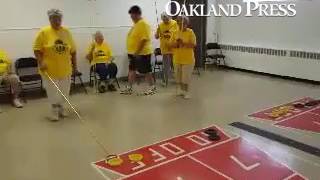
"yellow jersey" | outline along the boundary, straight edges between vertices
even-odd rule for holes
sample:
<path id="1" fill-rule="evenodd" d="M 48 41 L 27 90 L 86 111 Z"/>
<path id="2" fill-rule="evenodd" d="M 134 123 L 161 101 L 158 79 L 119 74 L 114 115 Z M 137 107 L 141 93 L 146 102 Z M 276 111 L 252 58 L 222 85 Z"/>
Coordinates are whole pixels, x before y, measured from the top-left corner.
<path id="1" fill-rule="evenodd" d="M 43 55 L 43 59 L 45 63 L 46 63 L 48 67 L 47 72 L 52 78 L 58 79 L 67 77 L 72 74 L 72 69 L 71 54 L 75 52 L 76 50 L 75 44 L 71 33 L 66 27 L 62 27 L 58 30 L 53 29 L 50 25 L 41 29 L 38 33 L 35 39 L 33 46 L 33 51 L 41 51 Z"/>
<path id="2" fill-rule="evenodd" d="M 8 68 L 11 64 L 11 60 L 8 57 L 6 52 L 2 50 L 0 50 L 0 76 L 6 73 L 7 73 L 8 69 Z"/>
<path id="3" fill-rule="evenodd" d="M 88 47 L 88 54 L 92 53 L 92 58 L 91 65 L 93 65 L 99 63 L 108 63 L 111 59 L 112 55 L 112 51 L 110 46 L 106 43 L 104 42 L 101 44 L 97 44 L 95 41 L 94 43 L 90 43 L 92 44 Z"/>
<path id="4" fill-rule="evenodd" d="M 193 64 L 195 63 L 194 48 L 180 47 L 178 48 L 173 48 L 173 60 L 175 64 Z M 191 43 L 195 45 L 196 45 L 196 37 L 192 29 L 187 28 L 185 31 L 176 31 L 173 35 L 171 42 L 175 42 L 179 39 L 180 39 L 185 43 Z"/>
<path id="5" fill-rule="evenodd" d="M 145 55 L 152 54 L 151 35 L 151 28 L 149 24 L 143 19 L 142 19 L 133 25 L 133 26 L 130 30 L 127 36 L 127 50 L 128 54 L 133 54 L 137 53 L 138 48 L 139 48 L 140 44 L 143 40 L 146 40 L 147 41 L 145 45 L 141 51 L 139 53 L 138 51 L 138 55 Z"/>
<path id="6" fill-rule="evenodd" d="M 178 25 L 176 21 L 171 19 L 167 24 L 163 22 L 160 24 L 157 30 L 157 34 L 160 38 L 160 47 L 162 54 L 172 54 L 172 50 L 170 46 L 170 40 L 174 32 L 178 30 Z"/>

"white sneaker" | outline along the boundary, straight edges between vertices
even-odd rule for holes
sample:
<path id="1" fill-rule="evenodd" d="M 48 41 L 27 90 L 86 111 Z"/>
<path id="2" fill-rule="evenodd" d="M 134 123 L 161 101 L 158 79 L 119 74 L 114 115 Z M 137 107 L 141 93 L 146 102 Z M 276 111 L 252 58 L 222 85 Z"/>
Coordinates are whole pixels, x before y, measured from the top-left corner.
<path id="1" fill-rule="evenodd" d="M 17 108 L 22 108 L 23 106 L 23 105 L 19 99 L 17 98 L 16 97 L 13 101 L 13 105 Z"/>
<path id="2" fill-rule="evenodd" d="M 59 117 L 63 118 L 67 118 L 68 116 L 68 114 L 66 110 L 63 106 L 60 106 L 59 109 Z"/>
<path id="3" fill-rule="evenodd" d="M 49 118 L 49 120 L 55 122 L 60 120 L 59 113 L 59 106 L 57 105 L 52 105 L 52 110 L 51 114 Z"/>
<path id="4" fill-rule="evenodd" d="M 142 93 L 142 95 L 148 96 L 149 95 L 154 95 L 155 94 L 157 89 L 156 88 L 155 86 L 151 86 L 153 87 L 149 87 L 151 88 L 147 90 Z"/>
<path id="5" fill-rule="evenodd" d="M 183 96 L 183 98 L 187 100 L 187 99 L 191 99 L 191 94 L 190 96 L 189 92 L 185 92 Z"/>
<path id="6" fill-rule="evenodd" d="M 125 89 L 120 91 L 120 94 L 126 95 L 130 95 L 134 93 L 133 92 L 132 87 L 128 86 L 127 85 Z"/>
<path id="7" fill-rule="evenodd" d="M 179 88 L 177 88 L 176 91 L 176 96 L 179 96 L 177 97 L 182 96 L 183 97 L 184 96 L 184 92 Z"/>

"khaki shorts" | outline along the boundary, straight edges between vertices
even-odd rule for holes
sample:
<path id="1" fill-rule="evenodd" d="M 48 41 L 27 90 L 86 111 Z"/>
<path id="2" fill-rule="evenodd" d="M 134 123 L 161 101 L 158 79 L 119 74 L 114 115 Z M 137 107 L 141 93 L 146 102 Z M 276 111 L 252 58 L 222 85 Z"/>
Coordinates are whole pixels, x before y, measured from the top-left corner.
<path id="1" fill-rule="evenodd" d="M 191 80 L 193 69 L 194 71 L 194 64 L 186 65 L 179 64 L 175 64 L 175 72 L 176 82 L 178 83 L 189 84 Z"/>

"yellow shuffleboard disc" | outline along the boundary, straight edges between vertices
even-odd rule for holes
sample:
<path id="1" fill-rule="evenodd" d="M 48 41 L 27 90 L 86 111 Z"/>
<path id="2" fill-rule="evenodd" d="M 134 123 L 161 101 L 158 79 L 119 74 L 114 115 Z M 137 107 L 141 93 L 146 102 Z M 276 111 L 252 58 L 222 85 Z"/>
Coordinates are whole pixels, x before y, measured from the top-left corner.
<path id="1" fill-rule="evenodd" d="M 134 162 L 138 162 L 143 160 L 143 155 L 141 154 L 132 154 L 128 156 L 130 160 Z"/>
<path id="2" fill-rule="evenodd" d="M 111 155 L 113 156 L 108 156 L 106 160 L 106 163 L 111 166 L 113 167 L 116 166 L 120 166 L 123 162 L 123 160 L 119 157 L 115 155 Z"/>

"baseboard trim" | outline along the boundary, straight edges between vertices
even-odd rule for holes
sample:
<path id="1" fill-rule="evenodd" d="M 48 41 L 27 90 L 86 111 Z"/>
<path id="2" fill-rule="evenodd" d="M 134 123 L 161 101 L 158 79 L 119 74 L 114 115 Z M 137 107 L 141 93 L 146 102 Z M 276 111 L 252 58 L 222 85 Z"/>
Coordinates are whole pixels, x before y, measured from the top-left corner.
<path id="1" fill-rule="evenodd" d="M 221 68 L 231 70 L 244 72 L 256 74 L 266 76 L 278 78 L 282 79 L 295 81 L 300 82 L 308 83 L 309 84 L 320 85 L 320 81 L 311 80 L 307 79 L 299 78 L 295 77 L 287 76 L 278 75 L 269 73 L 254 71 L 255 70 L 250 70 L 239 68 L 227 66 L 221 66 Z"/>

